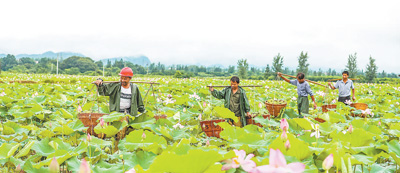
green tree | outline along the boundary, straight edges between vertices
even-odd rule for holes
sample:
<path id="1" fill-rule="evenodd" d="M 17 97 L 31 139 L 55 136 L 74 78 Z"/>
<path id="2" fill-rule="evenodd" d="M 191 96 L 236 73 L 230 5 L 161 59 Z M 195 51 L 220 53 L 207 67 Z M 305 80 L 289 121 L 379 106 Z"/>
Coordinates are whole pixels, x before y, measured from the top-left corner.
<path id="1" fill-rule="evenodd" d="M 383 78 L 387 77 L 387 75 L 385 71 L 383 70 L 381 74 L 382 79 Z"/>
<path id="2" fill-rule="evenodd" d="M 272 72 L 276 73 L 278 72 L 282 72 L 283 68 L 283 59 L 284 57 L 280 55 L 280 53 L 278 53 L 278 55 L 273 58 L 272 71 Z"/>
<path id="3" fill-rule="evenodd" d="M 375 59 L 373 59 L 370 55 L 369 62 L 367 65 L 365 74 L 366 78 L 367 81 L 369 82 L 373 82 L 374 80 L 377 76 L 377 70 L 378 68 L 375 63 Z"/>
<path id="4" fill-rule="evenodd" d="M 177 70 L 174 75 L 175 78 L 183 78 L 183 73 L 181 71 Z"/>
<path id="5" fill-rule="evenodd" d="M 268 63 L 264 73 L 264 79 L 268 79 L 268 78 L 271 74 L 271 70 L 269 65 Z"/>
<path id="6" fill-rule="evenodd" d="M 102 71 L 103 67 L 103 63 L 100 59 L 100 61 L 96 61 L 95 63 L 99 70 L 100 68 Z"/>
<path id="7" fill-rule="evenodd" d="M 91 58 L 87 57 L 71 56 L 60 63 L 60 69 L 64 70 L 67 69 L 75 67 L 79 69 L 80 73 L 84 73 L 88 71 L 95 71 L 99 68 L 97 66 Z"/>
<path id="8" fill-rule="evenodd" d="M 111 60 L 108 59 L 107 62 L 106 68 L 111 68 L 112 66 Z"/>
<path id="9" fill-rule="evenodd" d="M 235 73 L 235 66 L 229 66 L 228 69 L 228 73 L 232 74 Z"/>
<path id="10" fill-rule="evenodd" d="M 350 54 L 348 58 L 348 62 L 346 66 L 346 69 L 349 73 L 349 77 L 354 78 L 357 74 L 357 53 L 354 53 L 354 55 L 352 54 Z"/>
<path id="11" fill-rule="evenodd" d="M 242 79 L 246 79 L 247 77 L 248 66 L 249 66 L 247 62 L 247 59 L 239 59 L 237 65 L 238 63 L 238 67 L 239 77 Z"/>
<path id="12" fill-rule="evenodd" d="M 2 59 L 1 68 L 3 71 L 7 71 L 15 66 L 19 65 L 18 64 L 18 63 L 14 55 L 8 54 L 7 56 Z"/>
<path id="13" fill-rule="evenodd" d="M 306 75 L 308 74 L 308 70 L 309 64 L 307 63 L 308 59 L 308 55 L 307 51 L 306 53 L 303 53 L 303 50 L 298 58 L 298 64 L 297 73 L 301 72 L 305 74 Z"/>
<path id="14" fill-rule="evenodd" d="M 125 65 L 123 60 L 121 57 L 120 61 L 116 60 L 115 61 L 113 67 L 118 67 L 120 69 L 124 68 Z"/>

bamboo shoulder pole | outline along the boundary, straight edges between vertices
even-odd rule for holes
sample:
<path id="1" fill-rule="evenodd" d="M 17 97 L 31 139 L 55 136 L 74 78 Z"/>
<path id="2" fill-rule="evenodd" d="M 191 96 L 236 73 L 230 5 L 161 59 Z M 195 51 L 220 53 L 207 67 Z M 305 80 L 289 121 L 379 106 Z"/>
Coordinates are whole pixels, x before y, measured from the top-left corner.
<path id="1" fill-rule="evenodd" d="M 343 80 L 341 79 L 331 79 L 329 80 L 327 81 L 334 81 Z M 351 78 L 350 80 L 356 81 L 354 80 L 361 80 L 359 79 Z"/>
<path id="2" fill-rule="evenodd" d="M 244 86 L 238 85 L 241 87 L 262 87 L 262 85 L 242 85 Z M 231 87 L 229 86 L 209 86 L 211 85 L 207 86 L 208 87 Z"/>
<path id="3" fill-rule="evenodd" d="M 309 80 L 305 79 L 305 81 L 318 85 L 328 88 L 328 86 L 322 84 Z M 285 74 L 282 74 L 282 75 L 294 78 L 295 78 L 297 77 Z"/>
<path id="4" fill-rule="evenodd" d="M 130 81 L 130 83 L 137 83 L 152 84 L 158 85 L 161 83 L 149 82 L 135 81 Z M 118 83 L 121 81 L 103 81 L 103 83 Z M 94 84 L 94 82 L 91 83 Z"/>

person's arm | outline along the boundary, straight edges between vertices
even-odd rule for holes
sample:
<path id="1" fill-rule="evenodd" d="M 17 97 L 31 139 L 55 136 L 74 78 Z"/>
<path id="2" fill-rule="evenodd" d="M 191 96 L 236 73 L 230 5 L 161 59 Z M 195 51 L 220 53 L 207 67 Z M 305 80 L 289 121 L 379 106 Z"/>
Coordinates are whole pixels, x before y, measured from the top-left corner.
<path id="1" fill-rule="evenodd" d="M 333 90 L 337 88 L 333 86 L 332 86 L 331 82 L 328 82 L 329 87 Z"/>
<path id="2" fill-rule="evenodd" d="M 109 89 L 109 84 L 103 84 L 103 80 L 100 78 L 98 78 L 94 83 L 96 84 L 98 91 L 99 95 L 108 96 L 110 96 Z"/>
<path id="3" fill-rule="evenodd" d="M 314 109 L 318 108 L 317 107 L 317 106 L 314 95 L 311 89 L 309 84 L 307 82 L 306 84 L 306 89 L 307 95 L 308 93 L 311 97 L 314 105 Z"/>
<path id="4" fill-rule="evenodd" d="M 290 80 L 282 76 L 282 73 L 278 72 L 278 76 L 280 77 L 287 82 L 290 83 Z"/>
<path id="5" fill-rule="evenodd" d="M 211 93 L 215 98 L 222 99 L 224 98 L 225 89 L 221 90 L 223 91 L 218 91 L 216 90 L 212 87 L 210 87 L 209 91 L 210 89 Z"/>
<path id="6" fill-rule="evenodd" d="M 142 113 L 145 112 L 145 108 L 143 102 L 141 94 L 138 87 L 136 85 L 136 93 L 137 105 L 138 111 Z"/>
<path id="7" fill-rule="evenodd" d="M 356 100 L 355 95 L 355 89 L 353 81 L 351 84 L 352 93 L 352 97 L 353 101 Z"/>
<path id="8" fill-rule="evenodd" d="M 315 110 L 317 108 L 317 104 L 316 104 L 314 95 L 311 96 L 313 102 L 314 108 Z"/>

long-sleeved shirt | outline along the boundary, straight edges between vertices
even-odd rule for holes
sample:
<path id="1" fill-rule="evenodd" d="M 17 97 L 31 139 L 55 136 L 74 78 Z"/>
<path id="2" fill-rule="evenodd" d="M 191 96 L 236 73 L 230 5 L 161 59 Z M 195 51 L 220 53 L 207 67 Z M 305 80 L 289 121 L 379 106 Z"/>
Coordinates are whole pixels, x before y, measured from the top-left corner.
<path id="1" fill-rule="evenodd" d="M 121 83 L 111 83 L 109 84 L 105 84 L 98 86 L 98 90 L 100 95 L 109 96 L 110 100 L 109 104 L 109 108 L 110 112 L 117 111 L 119 112 L 120 110 L 121 87 Z M 137 111 L 143 113 L 145 110 L 141 95 L 139 91 L 139 88 L 134 84 L 130 84 L 131 90 L 131 98 L 130 111 L 130 115 L 135 116 L 137 115 Z"/>
<path id="2" fill-rule="evenodd" d="M 307 97 L 308 95 L 312 96 L 314 95 L 311 89 L 309 84 L 307 84 L 309 83 L 305 81 L 302 83 L 298 82 L 297 78 L 296 80 L 290 80 L 290 83 L 296 86 L 297 86 L 297 92 L 299 97 Z"/>
<path id="3" fill-rule="evenodd" d="M 333 86 L 339 90 L 339 97 L 346 97 L 351 95 L 351 89 L 354 89 L 354 85 L 352 80 L 348 79 L 345 84 L 343 81 L 344 80 L 337 81 L 335 85 Z"/>

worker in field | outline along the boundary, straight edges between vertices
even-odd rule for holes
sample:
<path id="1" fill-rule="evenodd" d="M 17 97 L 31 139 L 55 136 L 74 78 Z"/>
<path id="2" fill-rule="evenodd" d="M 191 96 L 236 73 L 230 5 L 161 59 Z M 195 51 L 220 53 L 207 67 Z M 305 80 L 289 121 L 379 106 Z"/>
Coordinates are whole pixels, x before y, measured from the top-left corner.
<path id="1" fill-rule="evenodd" d="M 303 73 L 298 73 L 295 80 L 290 80 L 282 76 L 282 73 L 278 72 L 278 75 L 287 82 L 293 85 L 297 86 L 297 94 L 298 92 L 297 104 L 298 110 L 300 117 L 303 117 L 302 113 L 308 114 L 309 112 L 309 102 L 308 95 L 310 95 L 312 99 L 314 108 L 315 110 L 317 107 L 315 100 L 314 95 L 307 81 L 305 81 L 305 74 Z"/>
<path id="2" fill-rule="evenodd" d="M 120 83 L 115 83 L 103 84 L 103 80 L 100 78 L 95 81 L 96 86 L 97 84 L 98 90 L 100 95 L 109 96 L 110 100 L 109 104 L 109 108 L 110 112 L 117 111 L 117 112 L 129 114 L 133 116 L 137 116 L 139 112 L 143 113 L 145 110 L 141 95 L 139 89 L 137 85 L 130 83 L 130 81 L 133 77 L 133 73 L 132 69 L 128 67 L 124 67 L 119 73 L 120 77 Z"/>
<path id="3" fill-rule="evenodd" d="M 234 121 L 230 120 L 230 123 L 236 125 L 234 126 L 243 127 L 246 125 L 246 117 L 251 117 L 250 110 L 250 105 L 246 95 L 245 90 L 241 87 L 239 85 L 240 81 L 239 77 L 235 76 L 233 76 L 230 80 L 231 86 L 225 88 L 221 91 L 216 91 L 213 87 L 209 87 L 209 89 L 214 97 L 218 98 L 219 99 L 224 99 L 224 106 L 230 110 L 234 113 L 237 118 L 238 116 L 239 121 L 235 123 Z"/>
<path id="4" fill-rule="evenodd" d="M 351 90 L 352 92 L 352 98 L 353 102 L 356 98 L 355 97 L 355 88 L 352 80 L 348 79 L 349 75 L 349 73 L 348 71 L 344 71 L 342 74 L 342 80 L 337 81 L 335 85 L 333 87 L 330 81 L 328 84 L 332 90 L 337 89 L 339 90 L 339 94 L 338 101 L 341 102 L 345 103 L 347 105 L 349 105 L 350 101 Z"/>

